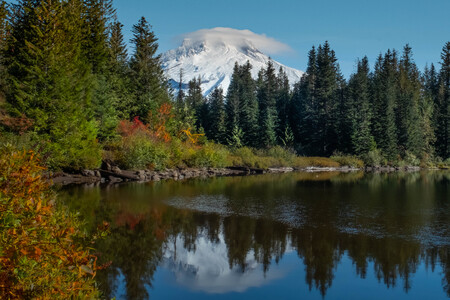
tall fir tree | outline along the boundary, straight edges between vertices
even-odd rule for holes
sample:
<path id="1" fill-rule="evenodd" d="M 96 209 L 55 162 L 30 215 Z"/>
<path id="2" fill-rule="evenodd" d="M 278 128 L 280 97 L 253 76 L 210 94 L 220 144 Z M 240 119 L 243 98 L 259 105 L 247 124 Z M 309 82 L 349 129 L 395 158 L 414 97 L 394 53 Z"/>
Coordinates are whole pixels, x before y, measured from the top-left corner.
<path id="1" fill-rule="evenodd" d="M 437 107 L 438 111 L 437 115 L 436 148 L 438 155 L 445 159 L 450 157 L 450 42 L 447 42 L 444 46 L 441 53 L 441 69 L 439 75 L 439 83 L 438 102 Z"/>
<path id="2" fill-rule="evenodd" d="M 286 72 L 280 67 L 277 77 L 276 105 L 277 115 L 277 124 L 276 128 L 277 140 L 278 144 L 285 145 L 292 131 L 290 127 L 289 121 L 290 107 L 291 107 L 290 102 L 291 98 L 289 81 Z"/>
<path id="3" fill-rule="evenodd" d="M 164 76 L 163 70 L 161 66 L 160 55 L 155 55 L 158 48 L 157 39 L 152 31 L 150 25 L 143 16 L 132 28 L 133 37 L 131 41 L 134 47 L 134 52 L 131 58 L 130 63 L 134 97 L 131 106 L 131 113 L 130 117 L 138 116 L 144 120 L 148 118 L 149 111 L 154 110 L 162 104 L 170 101 L 170 95 L 168 89 L 168 84 Z"/>
<path id="4" fill-rule="evenodd" d="M 326 156 L 330 155 L 338 148 L 339 142 L 339 124 L 338 120 L 342 91 L 342 78 L 334 51 L 330 47 L 329 43 L 325 42 L 323 46 L 318 46 L 317 61 L 317 74 L 315 92 L 317 98 L 317 102 L 314 108 L 316 121 L 315 120 L 316 128 L 312 138 L 312 146 L 316 154 Z"/>
<path id="5" fill-rule="evenodd" d="M 398 145 L 396 119 L 395 113 L 397 93 L 398 66 L 397 55 L 395 51 L 388 50 L 384 57 L 380 55 L 376 61 L 372 87 L 373 87 L 372 95 L 373 111 L 373 130 L 375 141 L 378 147 L 389 160 L 394 160 L 398 158 Z"/>
<path id="6" fill-rule="evenodd" d="M 258 104 L 256 96 L 256 84 L 251 75 L 252 66 L 248 60 L 246 63 L 238 68 L 239 72 L 239 108 L 240 112 L 239 117 L 239 126 L 242 130 L 243 136 L 243 144 L 249 146 L 255 147 L 258 146 L 259 133 L 258 120 Z"/>
<path id="7" fill-rule="evenodd" d="M 348 86 L 348 91 L 349 103 L 351 108 L 347 117 L 350 121 L 351 127 L 351 131 L 352 153 L 359 155 L 363 155 L 376 148 L 375 141 L 371 131 L 372 116 L 370 104 L 370 89 L 369 64 L 366 56 L 362 60 L 358 61 L 357 72 L 351 76 Z"/>
<path id="8" fill-rule="evenodd" d="M 97 62 L 97 66 L 101 66 L 101 73 L 95 75 L 97 79 L 95 91 L 93 98 L 95 116 L 99 124 L 99 140 L 105 140 L 116 137 L 116 130 L 119 120 L 124 119 L 128 119 L 130 115 L 130 102 L 132 98 L 130 92 L 130 74 L 127 51 L 123 36 L 122 29 L 123 25 L 115 19 L 108 25 L 107 48 L 107 61 L 105 66 L 101 60 Z"/>
<path id="9" fill-rule="evenodd" d="M 438 73 L 433 63 L 431 66 L 426 65 L 424 70 L 423 77 L 424 92 L 425 96 L 432 100 L 433 107 L 433 111 L 431 120 L 432 124 L 433 130 L 436 130 L 438 126 L 437 125 L 438 116 L 439 108 L 438 101 L 439 87 L 439 82 Z M 436 134 L 436 132 L 433 133 Z"/>
<path id="10" fill-rule="evenodd" d="M 291 106 L 290 123 L 294 134 L 297 152 L 303 155 L 313 153 L 312 146 L 313 136 L 316 125 L 316 121 L 315 114 L 317 101 L 316 100 L 316 89 L 317 67 L 317 55 L 314 45 L 308 54 L 308 66 L 306 72 L 302 77 L 299 82 L 295 84 L 291 101 Z"/>
<path id="11" fill-rule="evenodd" d="M 179 73 L 178 92 L 176 101 L 177 107 L 180 110 L 184 110 L 185 106 L 184 97 L 185 99 L 185 94 L 183 90 L 183 70 L 181 67 Z"/>
<path id="12" fill-rule="evenodd" d="M 109 23 L 115 13 L 114 9 L 112 7 L 112 0 L 84 0 L 83 2 L 85 11 L 83 15 L 84 17 L 84 24 L 82 32 L 84 37 L 82 46 L 83 54 L 91 65 L 93 74 L 99 74 L 103 72 L 107 65 L 108 61 L 108 32 Z"/>
<path id="13" fill-rule="evenodd" d="M 131 83 L 130 78 L 130 72 L 127 49 L 122 31 L 123 25 L 115 19 L 109 26 L 108 49 L 108 68 L 106 72 L 108 84 L 108 88 L 110 88 L 113 93 L 112 97 L 116 99 L 113 102 L 117 115 L 119 119 L 126 119 L 131 115 L 129 110 L 131 98 L 132 98 L 130 88 Z"/>
<path id="14" fill-rule="evenodd" d="M 239 92 L 240 82 L 240 77 L 239 66 L 236 61 L 233 71 L 230 84 L 228 88 L 226 99 L 225 107 L 226 117 L 226 130 L 229 135 L 234 130 L 240 129 L 240 107 L 241 109 Z"/>
<path id="15" fill-rule="evenodd" d="M 430 149 L 429 143 L 431 142 L 432 138 L 428 129 L 430 122 L 429 110 L 428 106 L 425 102 L 422 84 L 419 71 L 412 58 L 412 52 L 410 47 L 406 44 L 399 66 L 399 92 L 397 108 L 397 117 L 399 143 L 408 152 L 420 158 L 426 149 Z"/>
<path id="16" fill-rule="evenodd" d="M 189 81 L 188 86 L 188 92 L 185 98 L 186 104 L 189 110 L 191 110 L 195 118 L 195 125 L 197 130 L 200 130 L 202 128 L 208 127 L 207 107 L 205 98 L 203 96 L 201 85 L 201 78 L 199 77 L 193 79 Z"/>
<path id="17" fill-rule="evenodd" d="M 209 126 L 205 130 L 208 137 L 218 143 L 225 144 L 226 142 L 226 118 L 224 102 L 223 90 L 216 87 L 212 92 L 209 97 L 208 114 Z"/>
<path id="18" fill-rule="evenodd" d="M 257 93 L 259 108 L 259 117 L 258 117 L 260 133 L 259 144 L 262 148 L 276 145 L 276 126 L 278 122 L 278 117 L 276 107 L 276 101 L 277 81 L 274 67 L 272 61 L 269 60 L 266 67 L 260 74 L 260 84 L 258 87 L 258 95 Z"/>

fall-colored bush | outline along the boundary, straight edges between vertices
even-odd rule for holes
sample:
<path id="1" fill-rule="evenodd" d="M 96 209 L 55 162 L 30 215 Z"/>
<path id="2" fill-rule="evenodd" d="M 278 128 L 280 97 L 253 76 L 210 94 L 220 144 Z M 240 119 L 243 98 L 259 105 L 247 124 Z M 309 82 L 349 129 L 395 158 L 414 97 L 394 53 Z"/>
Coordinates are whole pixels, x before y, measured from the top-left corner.
<path id="1" fill-rule="evenodd" d="M 92 250 L 84 246 L 87 242 L 86 236 L 78 229 L 81 223 L 63 207 L 55 204 L 54 197 L 42 175 L 44 169 L 35 154 L 30 151 L 17 151 L 10 149 L 1 149 L 0 154 L 0 299 L 48 299 L 95 298 L 99 296 L 94 283 L 94 277 L 97 269 L 96 262 L 97 258 L 92 254 Z"/>

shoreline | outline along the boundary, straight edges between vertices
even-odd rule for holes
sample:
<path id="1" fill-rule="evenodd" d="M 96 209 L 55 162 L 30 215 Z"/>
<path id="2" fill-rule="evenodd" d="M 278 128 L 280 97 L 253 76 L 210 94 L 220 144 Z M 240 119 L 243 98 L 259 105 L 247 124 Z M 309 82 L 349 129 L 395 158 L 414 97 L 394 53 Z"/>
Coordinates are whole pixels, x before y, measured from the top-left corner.
<path id="1" fill-rule="evenodd" d="M 148 170 L 122 170 L 116 166 L 112 166 L 105 162 L 100 169 L 90 170 L 83 170 L 78 173 L 68 173 L 60 172 L 53 174 L 49 174 L 48 179 L 52 185 L 93 184 L 101 183 L 104 184 L 112 184 L 124 182 L 156 182 L 169 179 L 176 180 L 180 180 L 194 178 L 203 178 L 233 176 L 244 176 L 262 174 L 279 174 L 293 172 L 351 172 L 362 171 L 370 173 L 388 173 L 402 171 L 406 171 L 411 172 L 423 170 L 423 168 L 414 166 L 398 167 L 391 167 L 387 166 L 379 167 L 371 167 L 357 168 L 348 166 L 334 167 L 317 167 L 313 166 L 303 167 L 277 167 L 262 169 L 243 167 L 233 167 L 217 168 L 205 167 L 201 168 L 169 169 L 160 171 Z"/>

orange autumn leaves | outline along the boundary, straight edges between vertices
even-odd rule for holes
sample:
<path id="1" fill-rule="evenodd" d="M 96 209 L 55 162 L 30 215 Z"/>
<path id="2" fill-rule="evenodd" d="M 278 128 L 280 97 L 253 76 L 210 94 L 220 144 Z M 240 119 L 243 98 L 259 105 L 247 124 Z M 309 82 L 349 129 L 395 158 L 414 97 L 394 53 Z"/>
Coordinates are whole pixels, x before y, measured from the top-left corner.
<path id="1" fill-rule="evenodd" d="M 132 136 L 138 134 L 142 134 L 147 136 L 164 142 L 168 142 L 171 140 L 171 136 L 167 129 L 166 125 L 174 116 L 172 113 L 172 108 L 171 104 L 165 103 L 160 106 L 154 115 L 150 110 L 149 114 L 149 118 L 150 122 L 148 124 L 144 124 L 138 117 L 134 117 L 133 121 L 123 120 L 119 123 L 118 130 L 119 134 L 123 137 L 127 137 Z"/>
<path id="2" fill-rule="evenodd" d="M 96 262 L 97 258 L 92 254 L 90 249 L 83 247 L 84 236 L 78 229 L 80 224 L 66 211 L 55 204 L 53 195 L 49 190 L 46 180 L 42 178 L 43 169 L 38 159 L 32 151 L 16 151 L 9 149 L 2 152 L 0 158 L 0 299 L 38 298 L 43 299 L 65 299 L 73 297 L 96 297 L 98 293 L 94 285 L 93 277 L 97 269 Z"/>
<path id="3" fill-rule="evenodd" d="M 123 137 L 128 137 L 141 134 L 154 139 L 167 143 L 171 141 L 172 137 L 169 129 L 168 128 L 169 124 L 173 121 L 175 117 L 172 105 L 168 103 L 164 103 L 156 110 L 156 114 L 150 111 L 148 116 L 149 122 L 148 124 L 144 124 L 137 116 L 132 121 L 124 120 L 120 121 L 117 129 L 119 134 Z M 204 134 L 191 133 L 191 127 L 186 129 L 181 129 L 175 133 L 178 137 L 181 133 L 185 135 L 186 140 L 193 144 L 197 144 L 199 140 Z"/>

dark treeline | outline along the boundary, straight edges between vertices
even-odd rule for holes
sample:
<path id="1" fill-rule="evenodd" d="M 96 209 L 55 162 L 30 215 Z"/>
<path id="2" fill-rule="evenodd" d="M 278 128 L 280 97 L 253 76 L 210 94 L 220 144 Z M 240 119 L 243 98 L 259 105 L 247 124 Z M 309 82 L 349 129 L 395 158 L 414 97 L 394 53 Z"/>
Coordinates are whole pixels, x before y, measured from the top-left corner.
<path id="1" fill-rule="evenodd" d="M 450 41 L 442 49 L 440 71 L 432 64 L 420 73 L 413 59 L 411 48 L 406 44 L 401 55 L 395 50 L 390 50 L 376 59 L 374 70 L 370 70 L 368 57 L 358 60 L 356 71 L 347 82 L 340 71 L 336 56 L 326 41 L 317 48 L 313 47 L 310 52 L 306 73 L 291 91 L 287 77 L 282 69 L 276 71 L 270 61 L 265 69 L 260 70 L 257 80 L 252 78 L 250 72 L 252 66 L 248 63 L 241 66 L 236 64 L 229 89 L 225 98 L 221 89 L 214 90 L 207 99 L 202 100 L 204 104 L 191 107 L 197 111 L 198 124 L 203 126 L 208 137 L 218 142 L 255 147 L 267 147 L 275 145 L 294 147 L 298 154 L 307 155 L 329 156 L 337 152 L 390 162 L 406 159 L 412 160 L 421 159 L 426 161 L 435 156 L 445 159 L 450 156 L 449 123 L 449 99 Z M 189 96 L 199 89 L 200 80 L 194 80 L 189 83 Z"/>
<path id="2" fill-rule="evenodd" d="M 347 80 L 341 75 L 335 53 L 327 42 L 311 50 L 305 75 L 291 90 L 286 73 L 281 69 L 276 71 L 270 60 L 264 69 L 260 70 L 257 79 L 251 77 L 251 64 L 236 65 L 228 91 L 214 90 L 206 99 L 202 96 L 201 81 L 197 79 L 189 81 L 187 93 L 181 91 L 174 97 L 161 67 L 157 40 L 148 21 L 143 17 L 132 27 L 132 53 L 128 54 L 122 31 L 122 24 L 118 22 L 111 0 L 36 1 L 32 0 L 18 0 L 13 5 L 0 0 L 0 136 L 3 144 L 12 143 L 38 150 L 51 168 L 75 169 L 99 167 L 103 149 L 112 148 L 111 141 L 120 138 L 117 128 L 121 121 L 138 120 L 152 130 L 151 122 L 159 124 L 152 135 L 178 138 L 192 129 L 221 144 L 238 147 L 268 148 L 278 145 L 295 150 L 298 155 L 329 156 L 336 152 L 358 156 L 370 164 L 395 163 L 402 159 L 410 163 L 446 160 L 450 155 L 450 41 L 442 49 L 440 69 L 432 65 L 421 73 L 414 62 L 411 48 L 406 45 L 401 56 L 393 49 L 378 57 L 372 71 L 366 56 L 357 62 L 357 72 Z M 134 147 L 123 143 L 116 156 L 129 156 Z M 146 159 L 147 165 L 159 165 L 151 162 L 150 153 Z M 157 151 L 147 145 L 148 153 Z M 156 118 L 166 118 L 158 123 Z M 180 73 L 180 88 L 183 77 Z"/>

